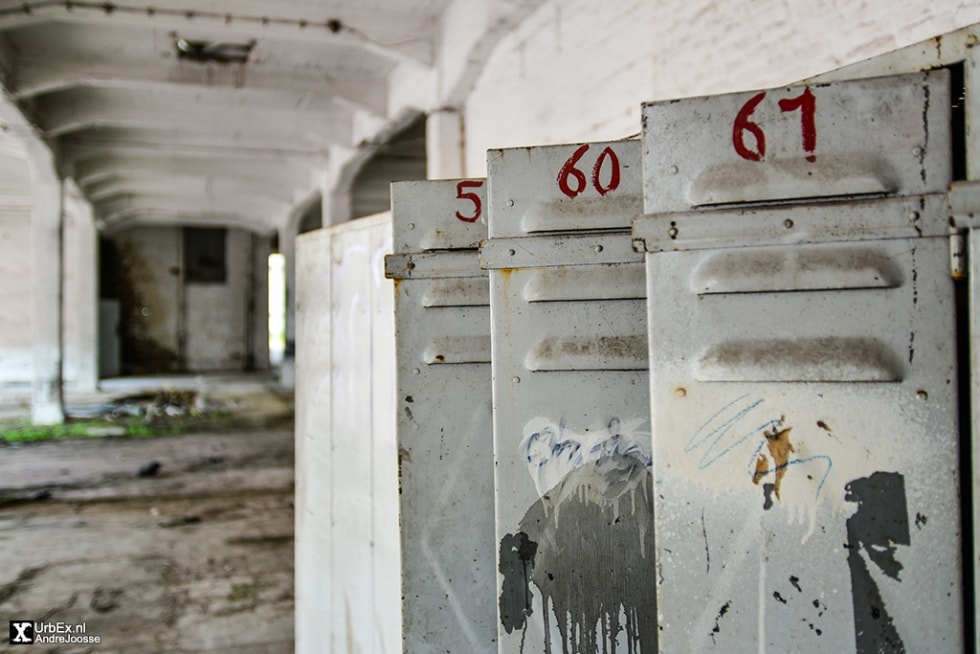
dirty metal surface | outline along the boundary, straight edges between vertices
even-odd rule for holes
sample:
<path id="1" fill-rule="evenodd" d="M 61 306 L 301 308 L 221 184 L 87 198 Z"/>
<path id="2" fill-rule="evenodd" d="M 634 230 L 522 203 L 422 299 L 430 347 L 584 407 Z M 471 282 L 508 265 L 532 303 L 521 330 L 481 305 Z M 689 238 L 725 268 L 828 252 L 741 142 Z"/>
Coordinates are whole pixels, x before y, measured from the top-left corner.
<path id="1" fill-rule="evenodd" d="M 302 235 L 297 241 L 297 289 L 296 490 L 296 565 L 302 572 L 296 579 L 296 652 L 391 652 L 399 650 L 401 619 L 398 508 L 393 297 L 391 282 L 384 278 L 383 256 L 391 252 L 391 215 L 381 214 Z"/>
<path id="2" fill-rule="evenodd" d="M 732 229 L 726 241 L 684 242 L 676 252 L 649 246 L 647 270 L 649 326 L 660 643 L 663 651 L 734 652 L 782 651 L 889 652 L 960 651 L 963 647 L 959 434 L 953 286 L 949 274 L 949 239 L 936 229 L 902 235 L 887 228 L 903 221 L 902 199 L 859 203 L 788 204 L 750 211 L 702 212 L 742 221 L 743 238 Z M 948 107 L 944 77 L 928 75 L 813 88 L 814 95 L 847 98 L 849 104 L 817 103 L 817 125 L 833 124 L 841 139 L 857 148 L 881 145 L 879 159 L 902 171 L 900 161 L 926 133 L 930 137 L 916 174 L 898 174 L 894 192 L 946 189 L 950 169 L 935 160 L 948 157 L 950 145 L 940 107 Z M 716 138 L 697 146 L 722 163 L 731 149 L 731 116 L 718 126 L 710 121 L 754 97 L 752 93 L 674 103 L 670 122 L 689 108 Z M 884 226 L 877 238 L 872 228 L 796 242 L 765 237 L 765 225 L 806 222 L 819 213 L 825 224 L 847 225 L 849 217 L 873 215 L 876 206 L 895 220 L 865 222 Z M 661 115 L 648 112 L 644 139 L 664 162 L 679 158 L 689 146 L 665 140 Z M 948 215 L 941 196 L 912 198 L 921 225 L 942 225 Z M 646 180 L 648 212 L 688 204 L 676 198 L 667 203 L 657 176 Z M 893 119 L 915 105 L 919 127 L 911 132 L 898 130 Z M 767 166 L 786 169 L 783 158 L 751 162 L 768 181 Z M 648 222 L 674 219 L 663 214 L 637 220 L 636 233 L 652 228 Z M 789 168 L 806 166 L 806 152 L 798 151 Z M 774 190 L 773 201 L 798 196 Z M 703 218 L 681 207 L 692 224 Z M 669 317 L 656 309 L 662 303 L 673 307 Z M 868 110 L 837 111 L 851 105 Z"/>
<path id="3" fill-rule="evenodd" d="M 950 176 L 950 151 L 933 145 L 949 142 L 949 75 L 946 69 L 894 77 L 830 83 L 647 104 L 643 106 L 644 134 L 644 189 L 647 214 L 683 212 L 695 208 L 740 203 L 811 199 L 815 198 L 923 194 L 943 191 Z"/>
<path id="4" fill-rule="evenodd" d="M 792 214 L 759 206 L 648 215 L 636 220 L 634 227 L 634 246 L 649 252 L 713 248 L 729 248 L 746 241 L 756 244 L 786 245 L 880 238 L 914 238 L 926 236 L 945 236 L 949 230 L 948 221 L 943 209 L 947 201 L 945 192 L 927 195 L 847 202 L 823 202 L 797 206 Z"/>
<path id="5" fill-rule="evenodd" d="M 490 239 L 481 250 L 482 265 L 490 269 L 497 525 L 499 652 L 656 652 L 657 640 L 648 386 L 642 256 L 629 251 L 631 219 L 640 212 L 639 145 L 636 141 L 490 151 L 488 155 Z"/>
<path id="6" fill-rule="evenodd" d="M 397 375 L 397 435 L 400 489 L 402 628 L 402 651 L 417 653 L 459 651 L 488 654 L 496 651 L 496 617 L 493 479 L 493 442 L 491 400 L 489 280 L 487 271 L 480 269 L 476 244 L 486 237 L 485 179 L 392 183 L 392 214 L 396 253 L 386 258 L 386 275 L 395 279 L 395 315 Z"/>
<path id="7" fill-rule="evenodd" d="M 613 142 L 488 150 L 488 170 L 507 167 L 509 179 L 505 188 L 494 188 L 499 180 L 490 175 L 488 182 L 494 215 L 489 224 L 491 238 L 523 237 L 535 233 L 570 232 L 629 228 L 631 216 L 642 213 L 642 196 L 639 140 Z"/>

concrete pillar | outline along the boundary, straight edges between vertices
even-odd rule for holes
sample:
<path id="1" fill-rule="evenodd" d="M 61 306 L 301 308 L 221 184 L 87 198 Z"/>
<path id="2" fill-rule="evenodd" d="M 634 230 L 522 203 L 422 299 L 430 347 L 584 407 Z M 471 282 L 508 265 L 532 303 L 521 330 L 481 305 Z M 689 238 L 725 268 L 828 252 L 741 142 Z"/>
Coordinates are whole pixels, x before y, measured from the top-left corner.
<path id="1" fill-rule="evenodd" d="M 64 262 L 63 343 L 64 357 L 63 374 L 65 384 L 78 391 L 95 392 L 98 384 L 98 238 L 91 207 L 74 184 L 69 181 L 64 188 Z"/>
<path id="2" fill-rule="evenodd" d="M 283 358 L 280 367 L 280 384 L 287 388 L 293 388 L 295 384 L 295 321 L 295 290 L 296 286 L 295 247 L 297 234 L 295 221 L 289 221 L 287 225 L 279 230 L 279 250 L 284 255 L 285 275 L 285 346 Z"/>
<path id="3" fill-rule="evenodd" d="M 459 111 L 452 109 L 444 109 L 429 114 L 426 119 L 426 147 L 427 179 L 448 179 L 466 176 L 464 155 L 465 141 L 463 118 Z"/>
<path id="4" fill-rule="evenodd" d="M 40 425 L 59 424 L 65 421 L 62 392 L 62 198 L 62 185 L 54 170 L 49 153 L 39 153 L 30 158 L 32 177 L 31 244 L 32 274 L 32 345 L 34 362 L 32 385 L 32 421 Z"/>
<path id="5" fill-rule="evenodd" d="M 265 370 L 269 368 L 269 282 L 269 256 L 272 250 L 270 236 L 252 233 L 251 238 L 251 283 L 249 316 L 252 326 L 250 330 L 250 362 L 253 370 Z"/>

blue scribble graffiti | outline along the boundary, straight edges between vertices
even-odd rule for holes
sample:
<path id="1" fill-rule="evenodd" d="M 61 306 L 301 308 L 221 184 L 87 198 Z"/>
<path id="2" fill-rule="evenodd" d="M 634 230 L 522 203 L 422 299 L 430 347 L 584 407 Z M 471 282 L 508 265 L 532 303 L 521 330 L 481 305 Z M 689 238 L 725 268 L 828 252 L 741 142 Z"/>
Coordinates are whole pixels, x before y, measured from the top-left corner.
<path id="1" fill-rule="evenodd" d="M 539 493 L 543 495 L 573 470 L 606 459 L 621 457 L 638 461 L 646 468 L 651 468 L 652 458 L 648 451 L 650 446 L 650 432 L 640 428 L 647 422 L 642 419 L 627 419 L 613 418 L 602 428 L 577 432 L 566 427 L 564 420 L 555 421 L 544 417 L 531 419 L 524 427 L 524 437 L 519 447 L 519 453 L 524 458 Z"/>
<path id="2" fill-rule="evenodd" d="M 690 436 L 683 451 L 689 454 L 699 452 L 698 469 L 705 470 L 721 461 L 744 445 L 755 446 L 751 451 L 746 468 L 746 475 L 756 481 L 761 473 L 757 463 L 771 437 L 784 423 L 784 418 L 765 419 L 746 430 L 745 423 L 760 413 L 765 400 L 755 399 L 748 394 L 735 398 L 712 415 Z M 819 498 L 833 465 L 832 457 L 823 454 L 803 457 L 793 457 L 766 467 L 762 473 L 775 475 L 792 466 L 810 463 L 825 463 L 826 467 L 815 491 L 815 498 Z"/>

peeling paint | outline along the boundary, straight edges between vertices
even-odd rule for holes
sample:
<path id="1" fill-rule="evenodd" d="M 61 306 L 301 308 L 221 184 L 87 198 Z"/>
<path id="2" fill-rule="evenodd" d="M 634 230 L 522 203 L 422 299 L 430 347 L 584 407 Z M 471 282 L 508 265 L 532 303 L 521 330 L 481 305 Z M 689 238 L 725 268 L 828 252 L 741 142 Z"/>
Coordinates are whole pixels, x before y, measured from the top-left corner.
<path id="1" fill-rule="evenodd" d="M 856 479 L 847 484 L 845 499 L 858 504 L 857 510 L 847 521 L 847 562 L 850 569 L 857 652 L 882 652 L 905 653 L 905 646 L 887 609 L 868 563 L 872 563 L 880 572 L 897 581 L 904 565 L 895 557 L 898 545 L 911 545 L 904 476 L 896 472 L 882 472 L 878 471 L 868 477 Z"/>
<path id="2" fill-rule="evenodd" d="M 562 644 L 550 643 L 550 630 L 546 629 L 543 652 L 610 653 L 620 651 L 635 653 L 657 651 L 657 624 L 653 516 L 652 477 L 646 466 L 633 456 L 613 455 L 576 469 L 529 509 L 521 522 L 517 536 L 507 535 L 501 542 L 501 572 L 504 578 L 500 600 L 502 625 L 509 632 L 526 627 L 526 617 L 533 612 L 531 582 L 540 592 L 542 610 L 547 618 L 555 620 Z"/>
<path id="3" fill-rule="evenodd" d="M 576 431 L 566 427 L 563 421 L 538 416 L 527 423 L 519 450 L 541 498 L 526 511 L 515 534 L 507 534 L 500 542 L 499 570 L 504 577 L 499 600 L 501 624 L 508 633 L 527 629 L 529 616 L 540 609 L 546 622 L 543 652 L 610 653 L 620 651 L 632 653 L 656 651 L 657 627 L 652 482 L 648 432 L 640 430 L 645 420 L 612 418 L 605 426 Z M 562 644 L 552 643 L 555 628 Z"/>
<path id="4" fill-rule="evenodd" d="M 533 613 L 532 602 L 533 595 L 530 588 L 531 574 L 534 568 L 534 558 L 539 544 L 530 540 L 527 534 L 521 531 L 516 534 L 506 534 L 500 542 L 498 570 L 503 576 L 503 583 L 498 605 L 501 623 L 509 634 L 526 626 L 526 618 Z"/>

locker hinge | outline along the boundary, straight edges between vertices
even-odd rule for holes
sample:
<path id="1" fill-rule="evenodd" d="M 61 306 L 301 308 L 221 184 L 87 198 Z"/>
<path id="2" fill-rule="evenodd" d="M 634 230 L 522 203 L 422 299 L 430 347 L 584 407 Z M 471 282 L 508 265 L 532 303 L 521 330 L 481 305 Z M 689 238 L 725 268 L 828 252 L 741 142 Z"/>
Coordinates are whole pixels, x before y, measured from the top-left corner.
<path id="1" fill-rule="evenodd" d="M 954 281 L 966 280 L 968 273 L 966 254 L 966 237 L 963 231 L 954 231 L 949 235 L 950 245 L 950 264 L 951 276 Z"/>

